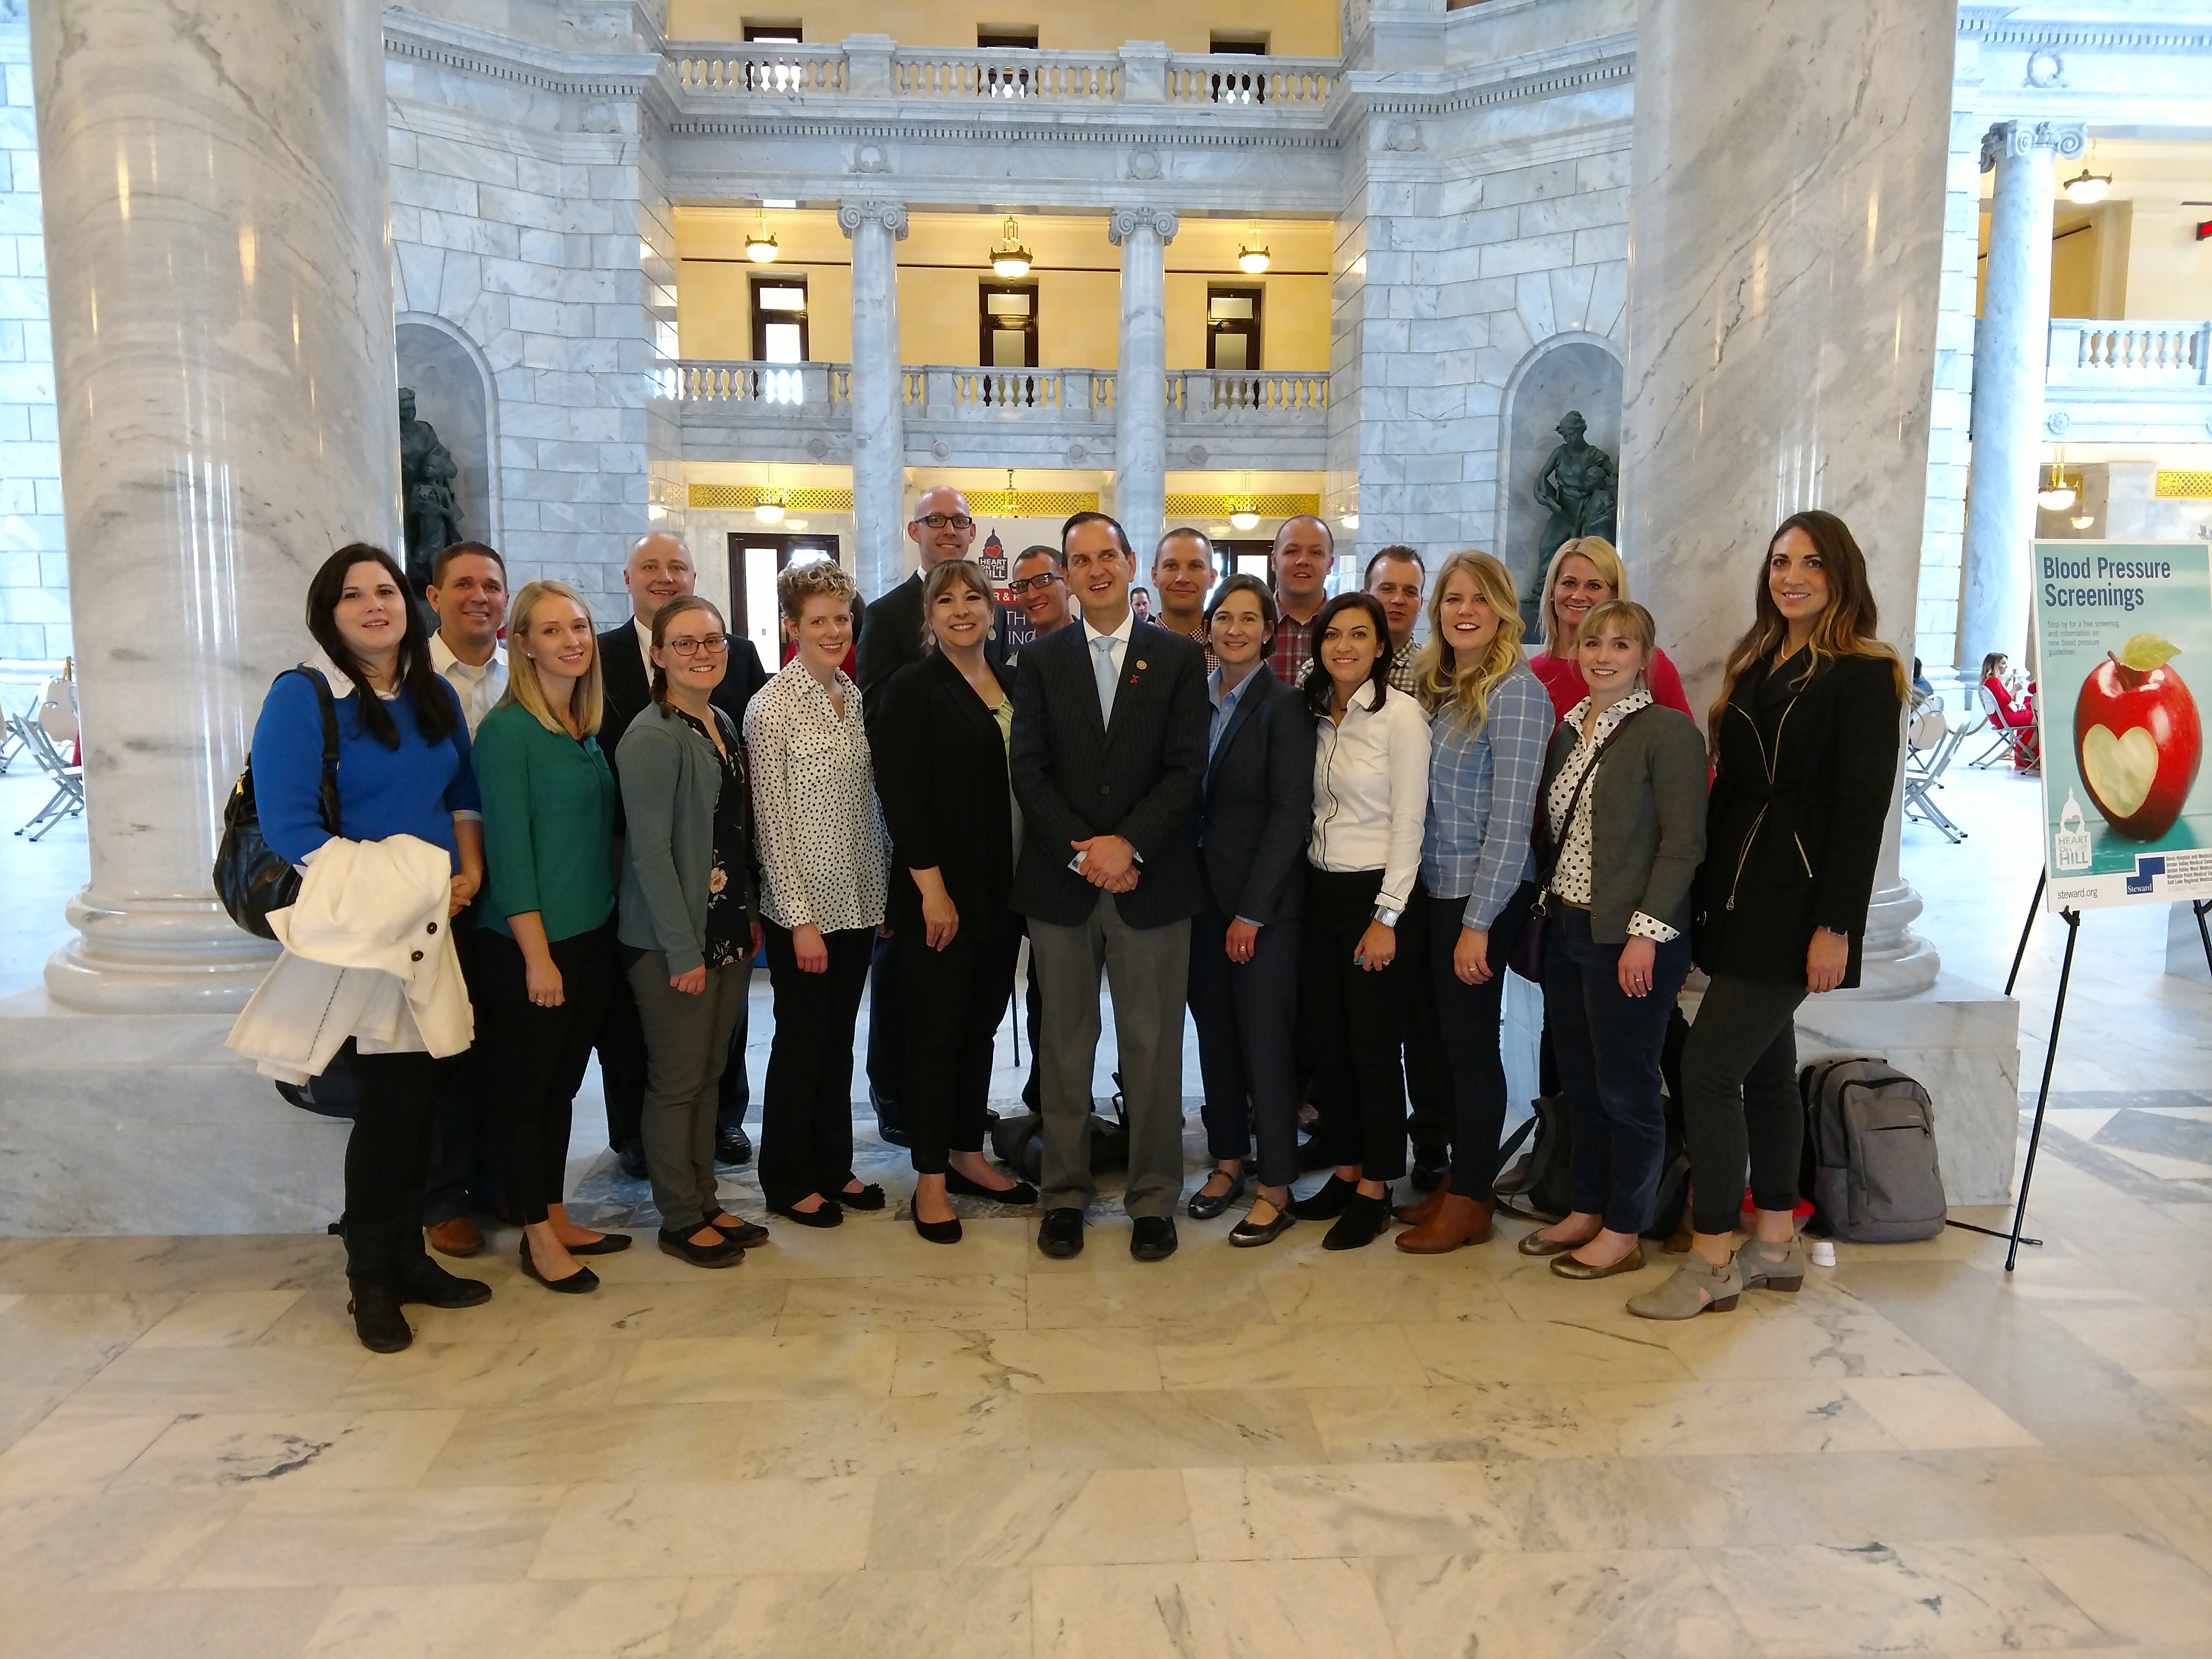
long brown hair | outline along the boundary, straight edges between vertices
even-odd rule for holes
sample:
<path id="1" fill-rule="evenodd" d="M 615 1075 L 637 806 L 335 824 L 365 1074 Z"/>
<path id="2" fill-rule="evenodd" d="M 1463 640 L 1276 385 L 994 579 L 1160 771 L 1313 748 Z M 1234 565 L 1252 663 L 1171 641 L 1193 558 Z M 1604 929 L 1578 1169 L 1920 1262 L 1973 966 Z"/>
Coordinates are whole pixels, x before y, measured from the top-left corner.
<path id="1" fill-rule="evenodd" d="M 1864 556 L 1845 523 L 1834 514 L 1815 509 L 1793 514 L 1777 527 L 1760 561 L 1755 585 L 1753 623 L 1727 658 L 1721 690 L 1708 714 L 1709 735 L 1717 742 L 1720 720 L 1740 677 L 1763 659 L 1770 658 L 1787 636 L 1788 626 L 1770 592 L 1768 570 L 1775 545 L 1793 528 L 1805 535 L 1820 559 L 1829 587 L 1830 603 L 1815 623 L 1809 642 L 1810 663 L 1795 689 L 1803 690 L 1837 659 L 1858 656 L 1887 660 L 1900 706 L 1907 701 L 1910 689 L 1905 665 L 1893 648 L 1877 637 L 1878 608 L 1869 581 Z"/>
<path id="2" fill-rule="evenodd" d="M 435 745 L 445 741 L 463 722 L 458 695 L 433 666 L 429 651 L 430 629 L 414 598 L 414 589 L 391 554 L 380 547 L 354 542 L 335 550 L 313 576 L 307 596 L 306 619 L 310 635 L 346 677 L 354 690 L 356 729 L 392 750 L 401 747 L 402 736 L 371 681 L 340 633 L 335 617 L 350 570 L 358 564 L 374 564 L 393 582 L 400 592 L 404 626 L 398 665 L 398 684 L 412 705 L 417 731 L 426 744 Z"/>
<path id="3" fill-rule="evenodd" d="M 1488 700 L 1492 690 L 1520 661 L 1523 626 L 1511 576 L 1501 562 L 1486 551 L 1465 550 L 1451 554 L 1442 565 L 1428 606 L 1431 635 L 1416 657 L 1414 669 L 1418 695 L 1425 709 L 1433 714 L 1449 705 L 1454 707 L 1463 730 L 1479 735 L 1486 726 Z M 1462 660 L 1456 650 L 1444 644 L 1441 603 L 1453 577 L 1464 574 L 1498 615 L 1498 629 L 1487 650 L 1477 659 Z"/>

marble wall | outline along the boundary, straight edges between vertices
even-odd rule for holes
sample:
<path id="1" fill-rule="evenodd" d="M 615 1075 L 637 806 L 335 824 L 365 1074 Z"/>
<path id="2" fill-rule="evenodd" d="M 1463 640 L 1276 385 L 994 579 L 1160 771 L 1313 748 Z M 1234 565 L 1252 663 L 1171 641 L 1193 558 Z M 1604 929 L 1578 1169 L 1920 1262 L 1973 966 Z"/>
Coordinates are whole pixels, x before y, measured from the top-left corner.
<path id="1" fill-rule="evenodd" d="M 71 648 L 50 333 L 48 328 L 38 158 L 24 0 L 0 0 L 0 658 L 46 660 L 65 656 Z"/>

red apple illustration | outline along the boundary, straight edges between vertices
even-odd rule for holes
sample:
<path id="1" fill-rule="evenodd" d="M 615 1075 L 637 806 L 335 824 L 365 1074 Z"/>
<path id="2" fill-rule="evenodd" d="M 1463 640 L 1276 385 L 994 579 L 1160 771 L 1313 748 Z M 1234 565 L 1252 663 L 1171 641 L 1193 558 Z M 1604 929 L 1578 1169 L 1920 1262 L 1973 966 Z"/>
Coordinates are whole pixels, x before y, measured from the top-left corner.
<path id="1" fill-rule="evenodd" d="M 2075 713 L 2075 746 L 2078 769 L 2094 805 L 2118 835 L 2149 842 L 2165 834 L 2179 818 L 2199 769 L 2203 750 L 2201 720 L 2192 696 L 2168 661 L 2179 652 L 2173 643 L 2148 632 L 2137 634 L 2093 670 L 2081 686 Z"/>

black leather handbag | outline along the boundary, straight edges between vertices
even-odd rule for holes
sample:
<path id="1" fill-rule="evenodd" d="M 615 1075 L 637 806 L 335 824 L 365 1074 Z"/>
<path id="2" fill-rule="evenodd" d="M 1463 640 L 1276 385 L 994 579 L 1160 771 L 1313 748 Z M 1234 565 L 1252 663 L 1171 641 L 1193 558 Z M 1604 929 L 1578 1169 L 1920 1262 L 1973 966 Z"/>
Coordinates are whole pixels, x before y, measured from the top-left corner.
<path id="1" fill-rule="evenodd" d="M 270 848 L 261 831 L 250 758 L 229 795 L 223 816 L 223 830 L 211 875 L 216 895 L 227 914 L 241 928 L 263 939 L 275 939 L 267 915 L 295 902 L 301 884 L 300 872 Z M 319 816 L 324 827 L 335 836 L 340 825 L 337 775 L 339 735 L 334 697 L 322 673 L 305 667 L 284 671 L 308 678 L 316 690 L 323 732 L 322 771 L 319 791 Z"/>

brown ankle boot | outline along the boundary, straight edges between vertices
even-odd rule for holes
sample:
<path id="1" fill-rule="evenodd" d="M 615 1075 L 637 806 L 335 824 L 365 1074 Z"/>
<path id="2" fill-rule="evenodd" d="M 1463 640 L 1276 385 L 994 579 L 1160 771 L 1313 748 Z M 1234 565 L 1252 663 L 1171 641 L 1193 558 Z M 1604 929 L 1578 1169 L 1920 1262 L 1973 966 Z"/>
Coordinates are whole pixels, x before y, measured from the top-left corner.
<path id="1" fill-rule="evenodd" d="M 1482 1243 L 1492 1237 L 1494 1205 L 1454 1194 L 1448 1197 L 1433 1213 L 1414 1227 L 1396 1236 L 1397 1249 L 1413 1254 L 1444 1254 L 1466 1245 Z"/>
<path id="2" fill-rule="evenodd" d="M 1414 1203 L 1395 1207 L 1391 1213 L 1400 1222 L 1418 1225 L 1426 1222 L 1442 1207 L 1450 1193 L 1450 1177 L 1448 1170 L 1435 1189 Z"/>

